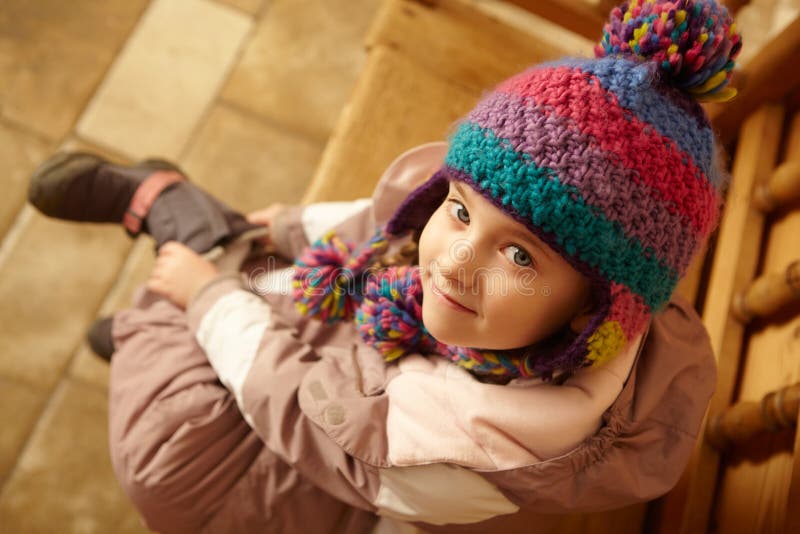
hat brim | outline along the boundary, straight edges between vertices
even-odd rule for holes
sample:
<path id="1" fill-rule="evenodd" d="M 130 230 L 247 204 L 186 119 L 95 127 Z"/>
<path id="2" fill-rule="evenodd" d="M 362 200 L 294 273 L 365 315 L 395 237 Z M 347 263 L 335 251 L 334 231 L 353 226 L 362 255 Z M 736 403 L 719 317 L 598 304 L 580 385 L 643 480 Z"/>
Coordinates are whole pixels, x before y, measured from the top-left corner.
<path id="1" fill-rule="evenodd" d="M 421 232 L 433 213 L 446 198 L 449 187 L 449 179 L 446 171 L 443 167 L 438 170 L 425 182 L 410 193 L 395 212 L 386 226 L 386 231 L 392 235 L 401 235 L 409 231 Z"/>

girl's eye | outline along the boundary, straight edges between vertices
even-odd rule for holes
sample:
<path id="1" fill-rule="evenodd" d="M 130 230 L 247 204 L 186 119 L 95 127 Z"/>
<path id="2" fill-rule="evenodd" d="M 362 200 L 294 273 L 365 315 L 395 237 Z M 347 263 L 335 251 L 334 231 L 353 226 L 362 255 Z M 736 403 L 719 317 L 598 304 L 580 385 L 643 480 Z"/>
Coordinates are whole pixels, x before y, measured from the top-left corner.
<path id="1" fill-rule="evenodd" d="M 531 256 L 523 249 L 515 245 L 510 245 L 504 248 L 504 254 L 509 260 L 522 267 L 531 266 L 533 262 Z"/>
<path id="2" fill-rule="evenodd" d="M 463 223 L 467 224 L 470 223 L 469 214 L 464 206 L 459 202 L 450 198 L 449 201 L 451 204 L 449 209 L 450 215 L 456 218 Z"/>

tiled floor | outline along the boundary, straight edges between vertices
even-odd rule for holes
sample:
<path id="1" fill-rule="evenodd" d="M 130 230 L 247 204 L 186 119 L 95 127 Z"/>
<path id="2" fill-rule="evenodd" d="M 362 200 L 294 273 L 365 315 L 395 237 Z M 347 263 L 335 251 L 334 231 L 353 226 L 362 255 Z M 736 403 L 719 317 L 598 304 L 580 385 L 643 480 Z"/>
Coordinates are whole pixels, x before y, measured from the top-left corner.
<path id="1" fill-rule="evenodd" d="M 152 245 L 145 237 L 133 244 L 117 227 L 73 224 L 47 219 L 25 204 L 28 174 L 50 153 L 60 148 L 89 149 L 126 162 L 154 154 L 176 159 L 195 181 L 244 212 L 276 202 L 299 202 L 366 55 L 361 42 L 381 0 L 73 0 L 3 0 L 0 16 L 0 158 L 6 167 L 0 201 L 0 424 L 0 527 L 1 533 L 104 533 L 147 532 L 115 481 L 107 450 L 107 366 L 90 353 L 82 337 L 93 319 L 126 305 L 134 288 L 145 279 L 153 260 Z"/>
<path id="2" fill-rule="evenodd" d="M 365 58 L 361 41 L 382 0 L 3 0 L 0 10 L 0 159 L 5 165 L 0 214 L 0 533 L 120 533 L 147 532 L 114 480 L 107 451 L 107 366 L 88 352 L 83 333 L 94 318 L 125 306 L 134 288 L 145 279 L 152 264 L 152 244 L 145 238 L 132 243 L 119 228 L 52 221 L 25 205 L 27 177 L 38 162 L 59 148 L 88 149 L 125 162 L 153 154 L 175 158 L 196 182 L 244 212 L 275 202 L 299 202 Z M 496 0 L 465 0 L 501 14 L 507 9 Z M 751 3 L 774 7 L 771 21 L 790 0 L 755 0 Z M 512 23 L 528 24 L 512 13 Z M 537 22 L 530 30 L 543 31 Z"/>

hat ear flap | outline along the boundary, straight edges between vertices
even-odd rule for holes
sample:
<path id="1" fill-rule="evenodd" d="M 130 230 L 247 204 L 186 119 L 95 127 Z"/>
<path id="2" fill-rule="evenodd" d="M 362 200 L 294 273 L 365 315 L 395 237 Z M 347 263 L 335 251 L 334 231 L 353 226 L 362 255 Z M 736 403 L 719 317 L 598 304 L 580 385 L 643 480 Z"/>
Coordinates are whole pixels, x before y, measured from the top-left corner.
<path id="1" fill-rule="evenodd" d="M 601 365 L 613 358 L 626 348 L 647 326 L 652 316 L 652 312 L 640 296 L 636 295 L 623 285 L 611 282 L 609 288 L 609 294 L 610 300 L 602 313 L 603 316 L 591 321 L 591 326 L 586 333 L 590 333 L 586 342 L 586 358 L 593 365 Z"/>
<path id="2" fill-rule="evenodd" d="M 385 227 L 387 232 L 392 235 L 400 235 L 410 230 L 421 231 L 433 213 L 446 198 L 449 188 L 449 179 L 443 166 L 429 179 L 410 193 L 395 212 Z"/>

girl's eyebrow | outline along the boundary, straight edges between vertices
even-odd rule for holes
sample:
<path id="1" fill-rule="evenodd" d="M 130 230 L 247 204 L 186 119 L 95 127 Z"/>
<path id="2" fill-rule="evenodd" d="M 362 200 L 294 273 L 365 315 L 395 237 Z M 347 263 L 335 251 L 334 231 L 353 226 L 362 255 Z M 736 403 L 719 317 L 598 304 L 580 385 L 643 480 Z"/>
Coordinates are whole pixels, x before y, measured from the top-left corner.
<path id="1" fill-rule="evenodd" d="M 461 184 L 460 184 L 456 181 L 451 181 L 451 182 L 456 189 L 460 194 L 462 197 L 466 198 L 466 196 L 464 191 L 462 188 Z"/>
<path id="2" fill-rule="evenodd" d="M 503 230 L 530 244 L 539 250 L 543 255 L 549 259 L 551 259 L 549 254 L 545 248 L 538 244 L 529 234 L 529 232 L 515 228 L 510 228 L 510 227 Z M 463 198 L 469 197 L 465 193 L 460 183 L 456 181 L 451 181 L 453 185 Z"/>

